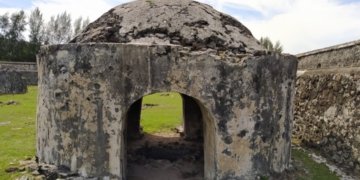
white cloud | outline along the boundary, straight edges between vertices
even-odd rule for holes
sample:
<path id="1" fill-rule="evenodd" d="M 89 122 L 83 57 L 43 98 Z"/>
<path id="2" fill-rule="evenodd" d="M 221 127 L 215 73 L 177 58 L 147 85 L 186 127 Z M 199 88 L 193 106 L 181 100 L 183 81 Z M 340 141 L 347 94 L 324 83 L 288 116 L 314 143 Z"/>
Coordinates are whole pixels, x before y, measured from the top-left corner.
<path id="1" fill-rule="evenodd" d="M 33 3 L 33 7 L 31 8 L 39 7 L 40 9 L 43 13 L 47 21 L 48 20 L 49 20 L 52 15 L 56 15 L 65 11 L 66 11 L 72 15 L 70 16 L 74 19 L 80 16 L 87 17 L 88 17 L 92 20 L 94 20 L 101 16 L 102 14 L 112 8 L 112 5 L 103 0 L 64 0 L 34 0 Z"/>
<path id="2" fill-rule="evenodd" d="M 2 15 L 6 13 L 9 13 L 9 15 L 12 13 L 17 12 L 20 10 L 16 8 L 1 8 L 0 6 L 0 15 Z"/>
<path id="3" fill-rule="evenodd" d="M 250 18 L 244 18 L 244 14 L 230 14 L 238 19 L 252 31 L 255 37 L 259 38 L 263 36 L 268 36 L 274 41 L 278 40 L 283 44 L 285 52 L 294 53 L 300 53 L 337 44 L 360 39 L 360 2 L 348 4 L 342 4 L 340 0 L 271 0 L 273 1 L 265 0 L 222 0 L 218 1 L 214 0 L 199 0 L 208 3 L 220 10 L 224 10 L 222 7 L 227 4 L 229 4 L 240 9 L 245 9 L 256 11 L 262 14 L 264 17 L 258 19 Z M 221 2 L 221 5 L 214 6 L 215 2 Z"/>
<path id="4" fill-rule="evenodd" d="M 198 1 L 210 4 L 215 8 L 220 11 L 224 11 L 223 7 L 227 5 L 236 7 L 240 9 L 251 9 L 255 11 L 257 11 L 266 17 L 278 13 L 282 12 L 290 8 L 292 0 L 270 0 L 272 1 L 266 0 L 215 0 L 198 0 Z"/>
<path id="5" fill-rule="evenodd" d="M 293 4 L 292 8 L 283 13 L 275 15 L 271 18 L 266 20 L 248 21 L 244 22 L 252 31 L 256 37 L 267 36 L 274 40 L 280 40 L 283 45 L 286 52 L 295 53 L 299 53 L 337 44 L 358 39 L 360 39 L 360 10 L 360 3 L 352 4 L 339 4 L 334 1 L 322 0 L 313 1 L 311 0 L 298 0 Z"/>
<path id="6" fill-rule="evenodd" d="M 218 10 L 225 11 L 229 6 L 234 8 L 239 9 L 239 12 L 225 12 L 237 18 L 252 31 L 255 37 L 268 36 L 274 41 L 278 40 L 283 44 L 285 52 L 294 53 L 299 53 L 358 39 L 360 39 L 360 2 L 341 4 L 341 0 L 267 0 L 198 0 L 201 2 L 208 3 Z M 28 13 L 35 7 L 39 7 L 47 20 L 51 15 L 55 15 L 64 11 L 71 13 L 73 19 L 80 16 L 89 17 L 92 21 L 96 19 L 111 8 L 119 4 L 130 1 L 131 0 L 121 0 L 117 2 L 113 0 L 33 0 L 33 6 L 25 11 Z M 244 10 L 257 12 L 261 17 L 250 17 L 240 10 Z M 0 15 L 7 11 L 13 12 L 18 9 L 0 8 Z"/>

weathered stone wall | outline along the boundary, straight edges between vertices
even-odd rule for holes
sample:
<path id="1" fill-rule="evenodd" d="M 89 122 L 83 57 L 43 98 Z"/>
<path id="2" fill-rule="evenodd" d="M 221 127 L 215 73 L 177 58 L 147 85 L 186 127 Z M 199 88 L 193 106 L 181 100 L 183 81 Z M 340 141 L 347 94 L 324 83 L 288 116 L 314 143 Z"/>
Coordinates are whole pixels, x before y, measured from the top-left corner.
<path id="1" fill-rule="evenodd" d="M 360 170 L 360 84 L 360 69 L 346 69 L 342 70 L 325 71 L 321 70 L 315 71 L 310 71 L 298 77 L 296 86 L 297 90 L 295 101 L 295 121 L 293 132 L 295 137 L 301 140 L 308 146 L 318 148 L 325 156 L 343 167 L 350 169 Z"/>
<path id="2" fill-rule="evenodd" d="M 35 62 L 16 62 L 4 61 L 0 61 L 0 70 L 5 70 L 22 71 L 37 71 L 37 67 Z"/>
<path id="3" fill-rule="evenodd" d="M 12 62 L 0 61 L 0 71 L 14 71 L 21 75 L 22 79 L 24 79 L 27 85 L 37 85 L 38 78 L 37 73 L 37 67 L 36 63 L 28 62 Z"/>
<path id="4" fill-rule="evenodd" d="M 328 159 L 334 162 L 339 166 L 360 174 L 360 77 L 360 40 L 348 43 L 298 55 L 299 61 L 299 66 L 303 70 L 298 72 L 298 76 L 296 86 L 295 111 L 293 137 L 300 140 L 302 144 L 312 148 L 316 148 Z"/>
<path id="5" fill-rule="evenodd" d="M 298 69 L 326 69 L 330 68 L 353 67 L 360 67 L 360 40 L 333 46 L 326 48 L 316 50 L 296 55 L 299 60 L 299 65 Z"/>
<path id="6" fill-rule="evenodd" d="M 37 122 L 37 153 L 39 161 L 65 167 L 85 177 L 107 177 L 119 179 L 126 179 L 126 158 L 125 154 L 126 144 L 124 138 L 126 114 L 130 106 L 143 96 L 156 92 L 174 91 L 196 99 L 200 106 L 204 120 L 204 168 L 205 179 L 254 179 L 259 175 L 268 175 L 282 172 L 289 167 L 293 98 L 297 62 L 295 57 L 291 56 L 268 55 L 218 56 L 216 51 L 189 51 L 179 46 L 161 45 L 106 44 L 69 44 L 65 45 L 43 47 L 39 55 L 39 88 Z"/>
<path id="7" fill-rule="evenodd" d="M 21 74 L 18 73 L 13 71 L 1 71 L 0 69 L 0 94 L 13 94 L 26 93 L 27 91 L 27 86 L 26 82 L 22 79 Z"/>

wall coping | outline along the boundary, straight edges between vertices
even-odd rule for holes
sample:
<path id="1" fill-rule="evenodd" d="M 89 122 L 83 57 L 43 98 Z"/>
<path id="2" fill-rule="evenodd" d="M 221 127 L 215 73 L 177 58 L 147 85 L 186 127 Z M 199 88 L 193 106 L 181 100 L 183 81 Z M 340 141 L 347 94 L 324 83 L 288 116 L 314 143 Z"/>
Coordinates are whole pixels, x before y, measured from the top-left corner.
<path id="1" fill-rule="evenodd" d="M 346 48 L 358 45 L 360 45 L 360 39 L 358 40 L 352 41 L 336 45 L 327 47 L 325 48 L 318 49 L 306 52 L 295 55 L 298 58 L 302 58 L 308 56 L 322 53 L 332 51 Z"/>
<path id="2" fill-rule="evenodd" d="M 36 62 L 21 62 L 7 61 L 0 61 L 0 64 L 8 64 L 23 65 L 36 65 Z"/>

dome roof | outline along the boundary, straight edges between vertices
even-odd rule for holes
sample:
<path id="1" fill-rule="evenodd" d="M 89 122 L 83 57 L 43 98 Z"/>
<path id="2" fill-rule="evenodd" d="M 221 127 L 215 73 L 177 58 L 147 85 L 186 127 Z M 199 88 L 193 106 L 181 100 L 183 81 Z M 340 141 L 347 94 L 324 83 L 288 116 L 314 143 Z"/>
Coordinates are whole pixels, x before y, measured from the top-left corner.
<path id="1" fill-rule="evenodd" d="M 171 44 L 189 47 L 193 50 L 211 49 L 224 51 L 229 50 L 235 53 L 250 53 L 254 51 L 263 49 L 247 28 L 234 18 L 230 16 L 217 11 L 210 6 L 205 4 L 190 0 L 139 0 L 120 5 L 110 10 L 95 21 L 87 26 L 84 31 L 75 37 L 70 43 L 104 42 L 123 43 L 161 44 Z"/>

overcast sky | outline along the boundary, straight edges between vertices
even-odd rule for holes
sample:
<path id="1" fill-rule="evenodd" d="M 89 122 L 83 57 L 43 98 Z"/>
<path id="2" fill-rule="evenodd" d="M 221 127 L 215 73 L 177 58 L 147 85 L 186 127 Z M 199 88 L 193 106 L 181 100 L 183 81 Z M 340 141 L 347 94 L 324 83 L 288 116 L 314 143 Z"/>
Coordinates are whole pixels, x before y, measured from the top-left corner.
<path id="1" fill-rule="evenodd" d="M 198 0 L 202 2 L 209 4 L 218 10 L 236 18 L 251 30 L 256 39 L 266 35 L 273 41 L 279 40 L 284 47 L 285 52 L 296 54 L 341 43 L 360 39 L 360 0 Z M 7 12 L 13 12 L 22 9 L 28 13 L 36 7 L 39 7 L 46 19 L 61 12 L 66 11 L 70 13 L 74 19 L 80 16 L 89 17 L 91 21 L 95 20 L 104 13 L 115 6 L 131 0 L 0 0 L 0 14 Z"/>

